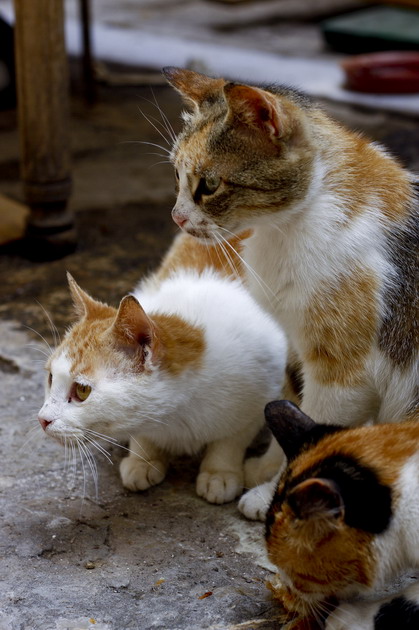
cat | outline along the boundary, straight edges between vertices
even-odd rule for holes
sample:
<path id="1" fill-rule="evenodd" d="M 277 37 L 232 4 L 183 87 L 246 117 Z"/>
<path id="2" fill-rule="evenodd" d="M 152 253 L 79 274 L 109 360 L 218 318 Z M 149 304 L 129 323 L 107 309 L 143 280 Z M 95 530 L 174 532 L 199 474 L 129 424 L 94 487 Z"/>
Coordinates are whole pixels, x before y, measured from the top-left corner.
<path id="1" fill-rule="evenodd" d="M 190 108 L 184 115 L 184 126 L 173 147 L 171 157 L 177 177 L 177 200 L 171 216 L 184 231 L 206 243 L 222 242 L 245 228 L 253 231 L 244 244 L 242 254 L 249 289 L 255 298 L 284 327 L 289 345 L 299 364 L 302 383 L 301 410 L 325 424 L 337 421 L 347 427 L 373 422 L 397 422 L 416 412 L 419 398 L 418 375 L 419 320 L 418 293 L 419 221 L 415 178 L 382 148 L 335 122 L 305 95 L 284 86 L 248 86 L 178 68 L 167 68 L 162 71 Z M 248 486 L 264 482 L 286 462 L 274 440 L 265 458 L 247 463 Z M 243 496 L 240 505 L 244 513 L 251 518 L 263 518 L 275 480 Z"/>
<path id="2" fill-rule="evenodd" d="M 47 362 L 48 375 L 44 403 L 37 418 L 47 435 L 56 438 L 63 444 L 80 444 L 80 454 L 91 462 L 90 446 L 102 450 L 97 438 L 112 441 L 129 439 L 130 455 L 121 460 L 120 471 L 123 485 L 130 490 L 144 490 L 164 480 L 171 457 L 176 455 L 197 453 L 206 447 L 196 482 L 197 494 L 213 504 L 232 501 L 243 489 L 243 460 L 247 448 L 264 423 L 263 407 L 282 387 L 286 357 L 286 342 L 282 329 L 258 306 L 240 280 L 231 276 L 232 269 L 240 275 L 240 261 L 218 247 L 204 246 L 188 235 L 180 234 L 157 271 L 140 283 L 133 293 L 123 298 L 118 309 L 93 299 L 68 274 L 68 281 L 78 318 Z M 240 249 L 241 235 L 234 245 Z"/>
<path id="3" fill-rule="evenodd" d="M 419 411 L 409 421 L 345 429 L 337 425 L 322 425 L 316 423 L 289 401 L 274 401 L 266 406 L 265 413 L 268 424 L 285 452 L 288 460 L 287 468 L 281 478 L 268 512 L 266 523 L 266 541 L 269 559 L 278 567 L 278 574 L 271 584 L 271 589 L 286 611 L 285 618 L 291 624 L 286 628 L 340 630 L 393 630 L 398 627 L 406 630 L 419 628 L 419 581 L 404 585 L 400 580 L 407 571 L 419 570 Z"/>

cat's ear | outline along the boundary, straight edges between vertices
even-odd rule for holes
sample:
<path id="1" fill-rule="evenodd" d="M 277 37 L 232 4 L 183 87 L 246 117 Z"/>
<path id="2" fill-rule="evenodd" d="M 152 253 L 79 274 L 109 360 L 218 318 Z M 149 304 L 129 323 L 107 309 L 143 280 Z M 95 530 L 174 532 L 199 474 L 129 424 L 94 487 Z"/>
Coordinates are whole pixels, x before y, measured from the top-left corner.
<path id="1" fill-rule="evenodd" d="M 290 401 L 285 400 L 269 402 L 265 408 L 265 418 L 269 427 L 286 455 L 287 459 L 293 458 L 299 453 L 308 433 L 316 427 L 316 423 L 299 409 L 299 407 Z"/>
<path id="2" fill-rule="evenodd" d="M 344 503 L 339 488 L 336 483 L 329 479 L 317 478 L 312 478 L 302 482 L 292 489 L 287 498 L 288 504 L 297 518 L 301 520 L 305 520 L 313 518 L 321 519 L 337 519 L 342 517 L 344 513 Z"/>
<path id="3" fill-rule="evenodd" d="M 215 99 L 222 94 L 222 89 L 225 83 L 225 79 L 216 79 L 190 70 L 174 67 L 164 67 L 163 73 L 168 82 L 180 93 L 187 104 L 199 109 L 205 101 L 210 101 Z"/>
<path id="4" fill-rule="evenodd" d="M 134 296 L 128 295 L 123 298 L 120 304 L 112 329 L 113 334 L 122 345 L 135 349 L 141 346 L 152 346 L 155 339 L 155 326 L 138 301 Z"/>
<path id="5" fill-rule="evenodd" d="M 224 87 L 224 91 L 227 102 L 229 106 L 230 117 L 252 128 L 256 128 L 265 131 L 273 139 L 279 139 L 285 134 L 288 122 L 288 116 L 282 111 L 273 94 L 263 90 L 245 85 L 239 85 L 232 83 L 227 83 Z"/>
<path id="6" fill-rule="evenodd" d="M 84 291 L 76 282 L 70 273 L 67 270 L 67 278 L 71 294 L 76 312 L 79 318 L 85 317 L 88 318 L 93 318 L 108 317 L 114 314 L 114 310 L 106 304 L 95 300 Z"/>

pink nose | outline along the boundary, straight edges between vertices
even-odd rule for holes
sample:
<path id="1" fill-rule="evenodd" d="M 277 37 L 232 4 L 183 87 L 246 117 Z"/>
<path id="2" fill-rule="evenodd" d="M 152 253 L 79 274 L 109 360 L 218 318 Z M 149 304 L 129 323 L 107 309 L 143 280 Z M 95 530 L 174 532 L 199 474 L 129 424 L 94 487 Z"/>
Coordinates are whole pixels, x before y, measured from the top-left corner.
<path id="1" fill-rule="evenodd" d="M 176 224 L 181 228 L 185 225 L 188 220 L 188 218 L 174 209 L 172 211 L 172 217 Z"/>
<path id="2" fill-rule="evenodd" d="M 50 425 L 52 422 L 40 417 L 38 417 L 39 422 L 43 430 L 45 431 L 48 425 Z"/>

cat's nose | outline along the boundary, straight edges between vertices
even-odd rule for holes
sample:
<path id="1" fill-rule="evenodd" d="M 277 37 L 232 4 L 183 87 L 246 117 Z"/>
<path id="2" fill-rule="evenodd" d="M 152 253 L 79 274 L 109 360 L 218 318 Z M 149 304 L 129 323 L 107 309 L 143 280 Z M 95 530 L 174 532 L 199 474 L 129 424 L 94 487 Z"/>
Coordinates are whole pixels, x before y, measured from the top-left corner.
<path id="1" fill-rule="evenodd" d="M 174 207 L 172 211 L 172 217 L 176 224 L 181 228 L 185 225 L 188 220 L 188 217 L 187 217 Z"/>
<path id="2" fill-rule="evenodd" d="M 39 422 L 43 430 L 45 431 L 48 425 L 49 425 L 53 422 L 40 417 L 38 417 Z"/>

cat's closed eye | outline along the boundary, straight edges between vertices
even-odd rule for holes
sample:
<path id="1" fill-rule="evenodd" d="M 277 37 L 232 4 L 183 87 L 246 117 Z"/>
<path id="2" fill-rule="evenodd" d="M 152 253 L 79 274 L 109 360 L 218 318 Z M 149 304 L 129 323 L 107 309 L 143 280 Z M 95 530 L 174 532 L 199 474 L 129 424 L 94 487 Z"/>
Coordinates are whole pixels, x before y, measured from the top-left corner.
<path id="1" fill-rule="evenodd" d="M 78 400 L 82 402 L 88 398 L 92 390 L 92 388 L 91 387 L 87 385 L 83 385 L 79 383 L 75 383 L 75 396 Z"/>
<path id="2" fill-rule="evenodd" d="M 53 377 L 51 372 L 49 372 L 48 379 L 48 386 L 51 387 L 52 385 L 52 383 Z"/>

